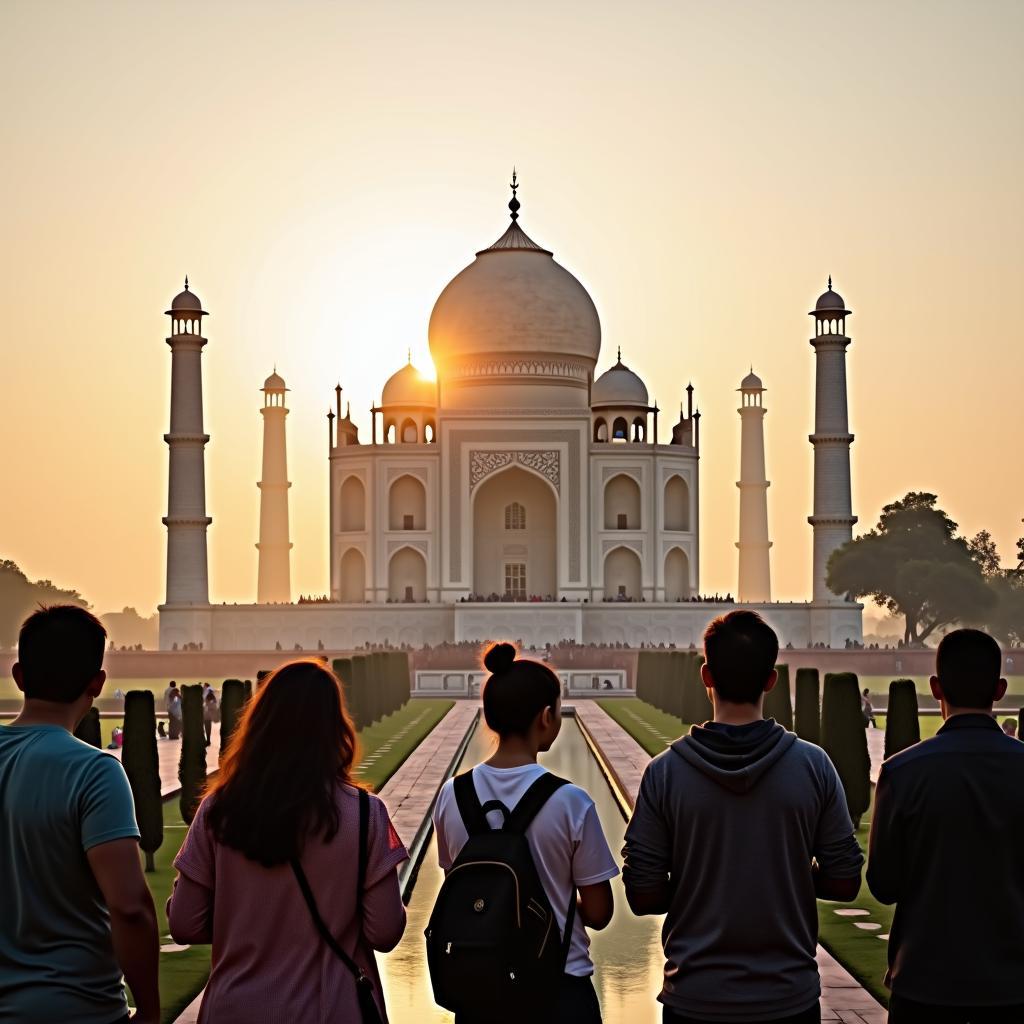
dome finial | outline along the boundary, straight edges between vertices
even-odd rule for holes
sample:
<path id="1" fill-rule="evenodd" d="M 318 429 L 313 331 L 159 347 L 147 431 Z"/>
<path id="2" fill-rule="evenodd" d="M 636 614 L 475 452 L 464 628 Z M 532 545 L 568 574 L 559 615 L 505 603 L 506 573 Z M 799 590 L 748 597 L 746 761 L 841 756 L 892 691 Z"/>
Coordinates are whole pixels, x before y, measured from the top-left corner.
<path id="1" fill-rule="evenodd" d="M 410 347 L 408 348 L 407 349 L 407 364 L 411 366 L 411 347 Z"/>
<path id="2" fill-rule="evenodd" d="M 518 211 L 521 205 L 517 199 L 516 194 L 518 187 L 516 170 L 514 166 L 512 178 L 510 185 L 513 195 L 508 205 L 511 212 L 511 219 L 514 223 L 518 218 Z"/>
<path id="3" fill-rule="evenodd" d="M 831 291 L 832 289 L 832 279 L 830 274 L 828 277 L 828 290 Z"/>
<path id="4" fill-rule="evenodd" d="M 188 277 L 186 274 L 184 281 L 184 289 L 185 291 L 189 291 L 189 282 Z"/>
<path id="5" fill-rule="evenodd" d="M 621 365 L 622 362 L 621 357 L 621 344 L 617 348 L 617 365 Z"/>

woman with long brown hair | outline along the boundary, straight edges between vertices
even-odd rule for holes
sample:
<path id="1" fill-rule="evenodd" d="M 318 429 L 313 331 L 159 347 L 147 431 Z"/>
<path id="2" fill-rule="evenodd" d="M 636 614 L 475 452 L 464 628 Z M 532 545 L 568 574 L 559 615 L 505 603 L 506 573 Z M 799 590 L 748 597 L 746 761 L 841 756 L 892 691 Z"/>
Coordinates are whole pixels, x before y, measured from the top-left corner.
<path id="1" fill-rule="evenodd" d="M 398 943 L 406 923 L 396 869 L 408 856 L 390 821 L 384 803 L 351 782 L 357 752 L 357 739 L 337 677 L 319 661 L 303 660 L 284 665 L 266 679 L 247 706 L 174 863 L 179 873 L 167 908 L 171 935 L 178 943 L 212 943 L 212 970 L 200 1010 L 199 1023 L 355 1022 L 372 1020 L 374 1009 L 385 1016 L 373 951 L 388 951 Z"/>

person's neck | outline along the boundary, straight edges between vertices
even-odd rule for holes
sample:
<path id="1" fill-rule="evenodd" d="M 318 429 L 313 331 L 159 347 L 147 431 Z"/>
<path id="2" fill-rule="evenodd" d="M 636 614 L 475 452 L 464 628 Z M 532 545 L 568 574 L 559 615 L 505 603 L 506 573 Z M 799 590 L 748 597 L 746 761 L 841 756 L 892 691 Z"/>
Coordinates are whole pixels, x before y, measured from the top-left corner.
<path id="1" fill-rule="evenodd" d="M 961 715 L 980 715 L 992 717 L 992 705 L 982 708 L 961 707 L 949 704 L 944 699 L 941 703 L 942 716 L 944 720 Z"/>
<path id="2" fill-rule="evenodd" d="M 83 709 L 79 700 L 70 704 L 36 699 L 25 698 L 22 711 L 11 723 L 12 726 L 27 726 L 48 725 L 61 727 L 72 733 L 88 708 Z"/>
<path id="3" fill-rule="evenodd" d="M 743 703 L 735 703 L 722 700 L 715 694 L 713 701 L 714 714 L 713 721 L 720 724 L 735 725 L 745 725 L 764 720 L 761 700 L 755 704 Z"/>
<path id="4" fill-rule="evenodd" d="M 498 748 L 495 752 L 485 763 L 491 767 L 500 768 L 511 768 L 524 766 L 537 762 L 538 752 L 538 746 L 527 737 L 520 737 L 510 736 L 499 740 Z"/>

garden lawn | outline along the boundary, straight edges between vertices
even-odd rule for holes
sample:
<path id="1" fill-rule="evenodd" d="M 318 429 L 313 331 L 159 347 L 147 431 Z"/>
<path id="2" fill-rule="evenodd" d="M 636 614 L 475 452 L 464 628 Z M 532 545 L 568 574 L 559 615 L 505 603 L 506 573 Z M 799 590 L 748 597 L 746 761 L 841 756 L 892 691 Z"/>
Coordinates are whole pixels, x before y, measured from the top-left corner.
<path id="1" fill-rule="evenodd" d="M 398 710 L 380 721 L 360 731 L 359 736 L 363 757 L 356 771 L 356 776 L 379 792 L 408 756 L 442 719 L 454 705 L 454 701 L 438 699 L 411 699 Z"/>
<path id="2" fill-rule="evenodd" d="M 862 884 L 861 894 L 853 904 L 841 904 L 818 901 L 819 923 L 819 937 L 822 945 L 876 998 L 888 1006 L 888 992 L 883 983 L 887 962 L 887 938 L 892 920 L 893 908 L 882 905 L 871 896 L 866 886 Z M 637 741 L 653 757 L 689 728 L 679 720 L 638 699 L 607 699 L 596 702 Z M 857 834 L 858 841 L 866 852 L 872 808 L 868 808 Z M 862 909 L 866 914 L 854 916 L 835 914 L 836 910 Z M 922 736 L 934 734 L 926 731 L 933 720 L 929 717 L 921 717 Z M 857 928 L 858 923 L 879 925 L 876 929 Z M 879 725 L 884 729 L 884 716 L 879 716 Z M 942 722 L 936 716 L 935 729 Z"/>
<path id="3" fill-rule="evenodd" d="M 453 706 L 450 700 L 411 700 L 396 712 L 359 733 L 364 758 L 356 774 L 378 792 L 396 770 Z M 184 950 L 162 952 L 160 958 L 160 983 L 163 1023 L 169 1024 L 188 1006 L 206 983 L 210 968 L 210 946 L 193 946 Z M 145 875 L 155 902 L 162 945 L 174 945 L 169 935 L 164 907 L 170 894 L 175 874 L 172 864 L 188 830 L 180 816 L 178 798 L 174 797 L 164 802 L 164 842 L 155 855 L 156 871 Z M 103 720 L 107 742 L 115 720 Z"/>
<path id="4" fill-rule="evenodd" d="M 921 739 L 933 737 L 944 722 L 940 715 L 919 715 L 918 717 Z M 886 725 L 886 715 L 876 715 L 876 720 L 878 729 L 884 732 Z"/>
<path id="5" fill-rule="evenodd" d="M 689 726 L 673 715 L 668 714 L 637 698 L 598 699 L 597 704 L 637 741 L 652 757 L 661 752 L 675 740 L 688 731 Z"/>

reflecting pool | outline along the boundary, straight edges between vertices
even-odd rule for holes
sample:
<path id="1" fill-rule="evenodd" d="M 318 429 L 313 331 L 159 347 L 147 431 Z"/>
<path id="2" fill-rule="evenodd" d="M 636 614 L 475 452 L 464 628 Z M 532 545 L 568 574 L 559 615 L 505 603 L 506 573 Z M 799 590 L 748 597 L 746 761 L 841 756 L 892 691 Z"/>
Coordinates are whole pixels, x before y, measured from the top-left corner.
<path id="1" fill-rule="evenodd" d="M 628 910 L 620 877 L 612 881 L 615 900 L 615 916 L 606 931 L 592 934 L 591 952 L 595 963 L 595 982 L 602 1007 L 604 1024 L 655 1024 L 662 1018 L 655 997 L 660 988 L 663 964 L 660 942 L 661 918 L 634 918 Z M 404 938 L 393 953 L 378 958 L 391 1024 L 449 1024 L 454 1017 L 433 1003 L 425 959 L 424 930 L 444 876 L 437 864 L 436 842 L 432 839 L 425 853 L 408 908 L 408 924 Z M 626 824 L 605 778 L 572 716 L 566 718 L 554 748 L 540 759 L 548 769 L 584 788 L 594 799 L 605 834 L 618 861 Z M 494 749 L 495 740 L 482 723 L 474 732 L 458 770 L 463 770 L 487 758 Z"/>

